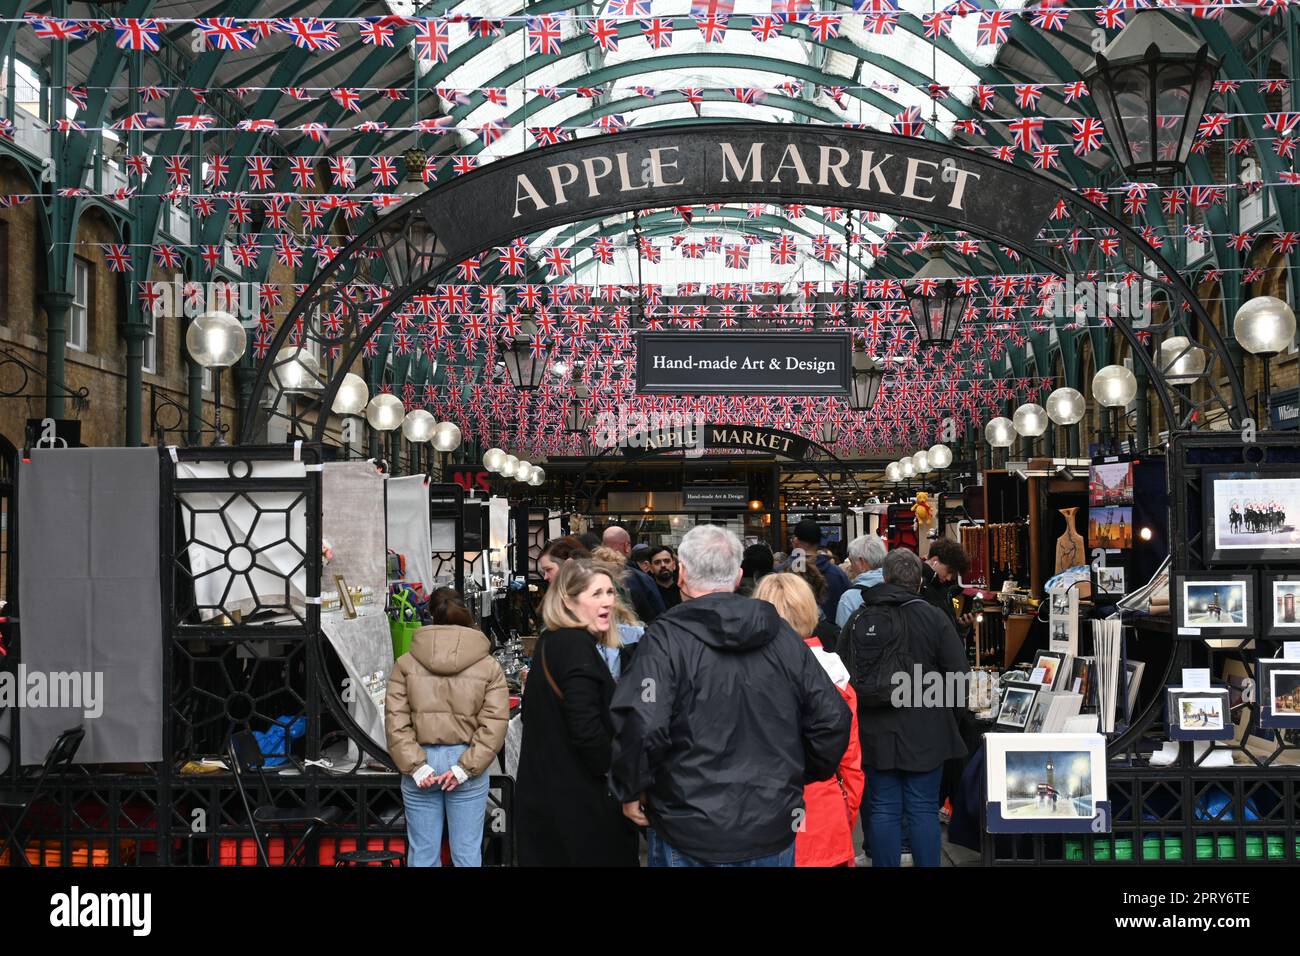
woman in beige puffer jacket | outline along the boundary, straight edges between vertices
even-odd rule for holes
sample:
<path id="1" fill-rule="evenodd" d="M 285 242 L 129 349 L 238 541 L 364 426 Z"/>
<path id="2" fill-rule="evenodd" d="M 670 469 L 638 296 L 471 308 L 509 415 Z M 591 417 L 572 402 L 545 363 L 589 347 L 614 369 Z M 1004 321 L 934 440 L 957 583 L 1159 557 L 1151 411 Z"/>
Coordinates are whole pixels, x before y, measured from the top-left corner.
<path id="1" fill-rule="evenodd" d="M 458 597 L 435 605 L 434 624 L 415 631 L 410 652 L 397 659 L 388 683 L 385 710 L 388 749 L 403 776 L 401 781 L 408 833 L 408 863 L 412 866 L 440 866 L 443 823 L 446 819 L 455 867 L 480 867 L 489 777 L 487 770 L 504 744 L 509 716 L 509 694 L 500 664 L 490 655 L 490 640 L 474 626 L 473 617 Z"/>

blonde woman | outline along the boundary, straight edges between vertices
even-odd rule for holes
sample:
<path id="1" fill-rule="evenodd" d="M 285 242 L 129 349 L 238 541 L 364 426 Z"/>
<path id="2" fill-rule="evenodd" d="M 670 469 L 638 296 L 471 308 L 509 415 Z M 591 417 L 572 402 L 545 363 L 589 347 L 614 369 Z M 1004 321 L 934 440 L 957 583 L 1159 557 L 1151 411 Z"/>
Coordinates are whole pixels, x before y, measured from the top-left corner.
<path id="1" fill-rule="evenodd" d="M 618 552 L 610 548 L 602 546 L 593 552 L 594 565 L 607 572 L 614 581 L 618 592 L 618 597 L 613 608 L 612 615 L 620 639 L 617 645 L 603 643 L 599 648 L 616 682 L 628 670 L 637 644 L 645 631 L 645 625 L 638 617 L 632 606 L 626 583 L 628 569 Z"/>
<path id="2" fill-rule="evenodd" d="M 848 671 L 837 655 L 824 649 L 819 638 L 813 635 L 819 623 L 820 610 L 812 588 L 802 576 L 791 573 L 768 574 L 757 582 L 754 599 L 768 601 L 805 642 L 837 688 L 853 716 L 849 742 L 834 778 L 805 785 L 804 792 L 806 814 L 803 827 L 795 834 L 795 866 L 852 866 L 855 858 L 852 833 L 863 795 L 865 782 L 857 724 L 857 700 Z"/>
<path id="3" fill-rule="evenodd" d="M 610 569 L 589 560 L 572 558 L 561 566 L 542 603 L 543 631 L 536 645 L 523 706 L 523 732 L 517 779 L 517 847 L 521 866 L 637 866 L 637 834 L 606 787 L 613 733 L 608 709 L 616 683 L 599 648 L 620 646 L 616 617 L 617 589 Z"/>

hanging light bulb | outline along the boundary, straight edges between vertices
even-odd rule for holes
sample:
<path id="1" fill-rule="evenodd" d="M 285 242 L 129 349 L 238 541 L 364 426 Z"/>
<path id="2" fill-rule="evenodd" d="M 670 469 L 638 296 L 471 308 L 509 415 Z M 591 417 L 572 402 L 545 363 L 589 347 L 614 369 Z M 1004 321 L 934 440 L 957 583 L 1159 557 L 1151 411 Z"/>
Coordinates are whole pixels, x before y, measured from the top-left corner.
<path id="1" fill-rule="evenodd" d="M 409 441 L 415 443 L 422 443 L 430 441 L 436 422 L 435 416 L 423 409 L 415 409 L 406 414 L 401 426 L 404 437 Z"/>
<path id="2" fill-rule="evenodd" d="M 1050 393 L 1046 402 L 1046 411 L 1051 420 L 1059 425 L 1066 426 L 1075 424 L 1083 419 L 1086 409 L 1086 403 L 1083 395 L 1078 390 L 1068 387 L 1061 387 Z"/>
<path id="3" fill-rule="evenodd" d="M 498 471 L 503 477 L 510 478 L 514 476 L 519 464 L 519 460 L 516 456 L 507 454 L 502 461 Z"/>
<path id="4" fill-rule="evenodd" d="M 451 422 L 443 421 L 435 426 L 432 436 L 432 444 L 435 450 L 444 453 L 455 451 L 460 445 L 462 441 L 462 433 L 458 426 Z"/>
<path id="5" fill-rule="evenodd" d="M 892 462 L 885 466 L 884 472 L 886 480 L 890 482 L 899 482 L 902 478 L 900 465 L 896 462 Z"/>
<path id="6" fill-rule="evenodd" d="M 397 429 L 402 423 L 405 417 L 405 409 L 400 399 L 391 393 L 381 393 L 371 399 L 366 409 L 366 418 L 371 427 L 380 431 L 391 431 Z"/>
<path id="7" fill-rule="evenodd" d="M 945 469 L 951 465 L 953 460 L 953 455 L 951 450 L 946 444 L 934 444 L 928 451 L 928 460 L 932 468 L 941 470 Z"/>
<path id="8" fill-rule="evenodd" d="M 910 456 L 918 475 L 928 473 L 931 469 L 928 458 L 928 452 L 924 450 L 915 453 L 914 455 Z"/>
<path id="9" fill-rule="evenodd" d="M 1205 370 L 1206 364 L 1205 352 L 1194 345 L 1187 336 L 1172 336 L 1161 342 L 1158 354 L 1158 367 L 1168 383 L 1176 386 L 1193 384 Z"/>
<path id="10" fill-rule="evenodd" d="M 499 473 L 502 465 L 506 457 L 506 453 L 501 449 L 497 447 L 491 447 L 483 454 L 483 465 L 486 470 L 495 473 Z"/>
<path id="11" fill-rule="evenodd" d="M 915 464 L 910 457 L 905 457 L 898 462 L 901 474 L 906 479 L 910 479 L 916 475 L 916 471 Z"/>

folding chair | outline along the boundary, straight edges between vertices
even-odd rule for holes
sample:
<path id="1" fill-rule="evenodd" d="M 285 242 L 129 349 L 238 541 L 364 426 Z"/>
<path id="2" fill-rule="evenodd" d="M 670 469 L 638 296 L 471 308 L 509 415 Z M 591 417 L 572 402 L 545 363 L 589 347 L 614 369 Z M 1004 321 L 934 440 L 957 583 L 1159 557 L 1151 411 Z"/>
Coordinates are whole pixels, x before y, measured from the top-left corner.
<path id="1" fill-rule="evenodd" d="M 338 807 L 328 807 L 316 812 L 295 808 L 280 808 L 275 805 L 264 774 L 264 757 L 256 738 L 250 731 L 244 731 L 231 736 L 228 743 L 228 758 L 253 834 L 259 859 L 263 866 L 270 866 L 262 832 L 262 828 L 281 828 L 285 830 L 297 825 L 306 826 L 292 850 L 286 857 L 284 866 L 294 865 L 300 854 L 305 852 L 311 838 L 319 827 L 327 826 L 339 819 Z M 246 780 L 254 777 L 257 782 L 259 802 L 255 807 L 250 802 Z"/>
<path id="2" fill-rule="evenodd" d="M 36 803 L 50 774 L 64 772 L 70 765 L 86 734 L 82 726 L 63 731 L 52 745 L 45 758 L 33 789 L 29 791 L 20 789 L 0 789 L 0 814 L 6 822 L 5 846 L 11 853 L 10 865 L 17 866 L 31 865 L 25 854 L 23 843 L 18 837 L 18 833 L 32 805 Z"/>

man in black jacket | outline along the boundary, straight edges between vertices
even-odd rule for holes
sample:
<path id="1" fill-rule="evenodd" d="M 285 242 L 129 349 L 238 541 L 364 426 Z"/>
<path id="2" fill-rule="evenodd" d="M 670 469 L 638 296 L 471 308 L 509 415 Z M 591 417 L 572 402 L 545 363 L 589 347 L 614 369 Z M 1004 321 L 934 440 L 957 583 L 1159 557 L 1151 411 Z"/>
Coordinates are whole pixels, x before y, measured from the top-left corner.
<path id="1" fill-rule="evenodd" d="M 926 560 L 922 566 L 922 584 L 920 595 L 929 603 L 944 613 L 952 624 L 958 636 L 963 636 L 971 625 L 971 615 L 963 614 L 959 619 L 955 613 L 952 601 L 952 594 L 957 585 L 959 576 L 969 570 L 970 560 L 965 550 L 958 542 L 945 538 L 939 538 L 931 543 Z"/>
<path id="2" fill-rule="evenodd" d="M 966 749 L 959 731 L 955 710 L 964 706 L 965 677 L 968 667 L 965 650 L 950 621 L 921 595 L 922 565 L 917 555 L 906 548 L 889 551 L 883 566 L 883 582 L 863 593 L 863 616 L 854 629 L 853 682 L 858 694 L 862 764 L 867 778 L 869 837 L 873 866 L 899 866 L 904 816 L 916 866 L 940 866 L 941 836 L 938 816 L 941 778 L 945 762 L 965 755 Z M 872 706 L 867 700 L 870 689 L 892 687 L 889 704 Z M 904 658 L 890 659 L 881 652 L 900 636 Z M 904 666 L 903 673 L 879 673 L 884 663 L 892 668 Z"/>
<path id="3" fill-rule="evenodd" d="M 629 533 L 621 526 L 613 525 L 604 530 L 601 543 L 625 556 L 628 572 L 625 583 L 636 614 L 643 623 L 648 624 L 666 609 L 658 587 L 652 578 L 638 567 L 632 558 L 632 546 Z"/>
<path id="4" fill-rule="evenodd" d="M 652 866 L 793 866 L 795 834 L 804 816 L 804 784 L 832 777 L 848 744 L 852 718 L 839 692 L 806 645 L 769 603 L 733 594 L 741 576 L 742 544 L 732 531 L 703 524 L 686 533 L 678 550 L 679 582 L 684 602 L 658 618 L 642 637 L 631 668 L 621 680 L 610 707 L 615 733 L 609 785 L 631 821 L 649 828 L 649 861 Z"/>

